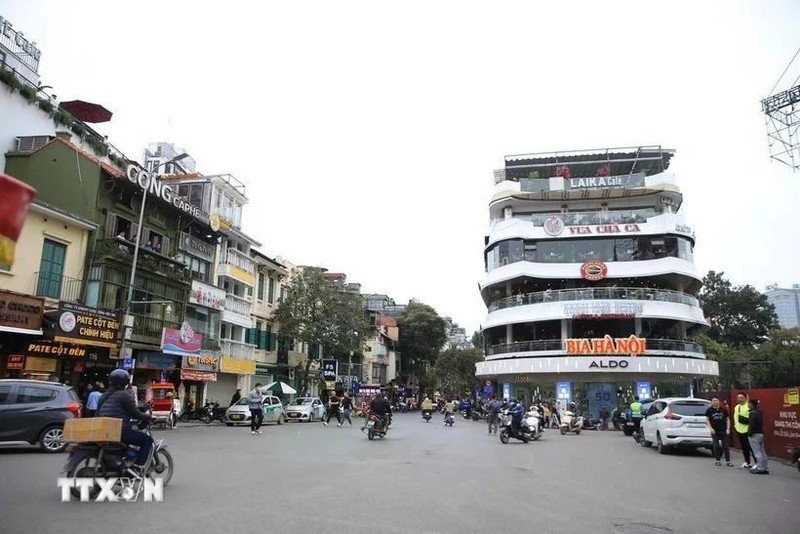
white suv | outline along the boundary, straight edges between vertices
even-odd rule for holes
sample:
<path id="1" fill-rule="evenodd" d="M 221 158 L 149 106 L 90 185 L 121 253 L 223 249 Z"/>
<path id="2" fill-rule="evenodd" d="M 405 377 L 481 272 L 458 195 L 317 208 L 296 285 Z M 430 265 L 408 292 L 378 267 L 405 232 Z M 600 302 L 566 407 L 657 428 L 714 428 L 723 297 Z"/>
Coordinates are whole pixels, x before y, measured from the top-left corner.
<path id="1" fill-rule="evenodd" d="M 643 435 L 642 445 L 648 447 L 655 443 L 660 454 L 666 454 L 672 449 L 677 447 L 686 448 L 712 447 L 712 440 L 709 429 L 706 423 L 706 411 L 711 405 L 709 400 L 691 398 L 666 398 L 658 399 L 651 404 L 641 423 Z"/>

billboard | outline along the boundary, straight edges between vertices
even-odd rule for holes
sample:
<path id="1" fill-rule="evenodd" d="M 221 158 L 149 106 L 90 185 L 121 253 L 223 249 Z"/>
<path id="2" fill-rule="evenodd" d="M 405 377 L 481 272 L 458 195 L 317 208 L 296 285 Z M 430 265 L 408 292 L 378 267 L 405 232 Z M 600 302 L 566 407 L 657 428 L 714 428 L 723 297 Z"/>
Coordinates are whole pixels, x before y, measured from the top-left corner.
<path id="1" fill-rule="evenodd" d="M 195 333 L 188 322 L 184 322 L 180 330 L 176 329 L 164 328 L 162 333 L 161 348 L 164 353 L 181 356 L 200 356 L 203 338 L 202 334 Z"/>

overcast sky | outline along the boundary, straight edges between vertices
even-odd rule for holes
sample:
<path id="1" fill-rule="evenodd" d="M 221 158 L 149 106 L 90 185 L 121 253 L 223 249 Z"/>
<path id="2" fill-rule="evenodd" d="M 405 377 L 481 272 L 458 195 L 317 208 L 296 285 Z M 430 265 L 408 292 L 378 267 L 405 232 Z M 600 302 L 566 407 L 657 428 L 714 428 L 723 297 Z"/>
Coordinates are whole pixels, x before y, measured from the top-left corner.
<path id="1" fill-rule="evenodd" d="M 420 299 L 471 330 L 478 328 L 487 313 L 477 290 L 483 278 L 482 241 L 488 230 L 488 200 L 493 190 L 492 170 L 503 166 L 504 154 L 651 144 L 678 150 L 672 166 L 685 195 L 685 212 L 698 237 L 695 256 L 699 271 L 724 270 L 736 284 L 800 283 L 798 242 L 800 175 L 769 159 L 761 103 L 800 44 L 800 3 L 795 0 L 746 2 L 527 2 L 172 2 L 108 2 L 0 0 L 0 12 L 43 51 L 39 74 L 62 100 L 81 99 L 101 103 L 114 112 L 113 121 L 97 128 L 130 157 L 139 159 L 146 143 L 165 139 L 189 150 L 203 174 L 231 173 L 246 184 L 250 203 L 245 212 L 244 230 L 262 242 L 264 253 L 344 272 L 366 292 L 388 293 L 397 300 Z M 800 57 L 779 88 L 787 89 L 800 73 Z"/>

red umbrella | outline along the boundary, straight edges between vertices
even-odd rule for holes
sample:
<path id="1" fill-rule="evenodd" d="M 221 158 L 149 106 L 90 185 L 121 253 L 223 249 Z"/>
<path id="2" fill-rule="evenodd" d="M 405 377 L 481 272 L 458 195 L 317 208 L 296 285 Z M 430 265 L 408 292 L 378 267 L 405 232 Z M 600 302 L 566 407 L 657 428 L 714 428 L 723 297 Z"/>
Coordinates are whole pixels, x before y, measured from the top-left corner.
<path id="1" fill-rule="evenodd" d="M 74 101 L 62 102 L 59 106 L 67 111 L 76 118 L 87 123 L 97 123 L 108 122 L 112 116 L 112 112 L 101 105 L 80 100 L 72 100 Z"/>

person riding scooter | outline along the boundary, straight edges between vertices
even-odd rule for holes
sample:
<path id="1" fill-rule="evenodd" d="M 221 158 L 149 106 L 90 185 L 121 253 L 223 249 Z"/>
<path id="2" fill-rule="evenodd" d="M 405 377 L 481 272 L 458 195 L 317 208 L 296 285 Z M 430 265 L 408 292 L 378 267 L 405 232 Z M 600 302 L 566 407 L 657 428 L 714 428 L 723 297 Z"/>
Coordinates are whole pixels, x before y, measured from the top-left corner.
<path id="1" fill-rule="evenodd" d="M 433 409 L 433 403 L 427 395 L 422 402 L 421 407 L 422 415 L 424 419 L 429 420 Z"/>
<path id="2" fill-rule="evenodd" d="M 525 412 L 524 407 L 515 399 L 511 399 L 509 406 L 509 413 L 512 417 L 511 424 L 511 428 L 514 433 L 519 433 L 522 421 L 523 416 Z"/>

